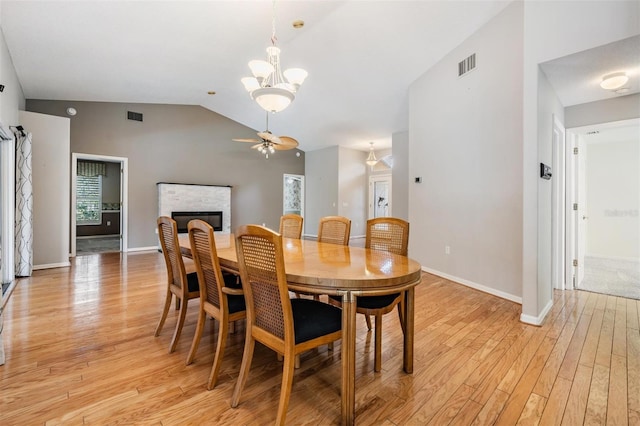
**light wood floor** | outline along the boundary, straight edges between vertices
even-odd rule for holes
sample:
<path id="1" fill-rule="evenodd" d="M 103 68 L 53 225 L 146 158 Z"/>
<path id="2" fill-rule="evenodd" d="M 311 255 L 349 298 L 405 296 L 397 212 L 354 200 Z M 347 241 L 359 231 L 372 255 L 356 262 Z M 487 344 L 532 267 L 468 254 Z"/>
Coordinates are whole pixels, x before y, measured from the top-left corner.
<path id="1" fill-rule="evenodd" d="M 0 369 L 0 425 L 71 424 L 271 424 L 275 418 L 282 367 L 272 352 L 259 344 L 239 408 L 231 409 L 229 403 L 241 359 L 244 325 L 231 336 L 216 388 L 210 392 L 204 388 L 211 366 L 216 336 L 209 322 L 194 365 L 184 366 L 196 320 L 196 307 L 193 303 L 176 353 L 167 354 L 175 319 L 173 310 L 160 337 L 152 337 L 163 303 L 165 268 L 159 253 L 113 254 L 77 257 L 72 267 L 35 272 L 33 278 L 21 279 L 5 308 L 4 337 L 7 361 Z M 639 301 L 578 291 L 556 292 L 552 310 L 542 328 L 519 323 L 520 306 L 426 273 L 416 292 L 415 374 L 402 373 L 402 338 L 396 312 L 385 316 L 383 331 L 383 372 L 373 373 L 373 343 L 362 316 L 358 317 L 356 398 L 357 424 L 411 425 L 478 424 L 606 424 L 613 425 L 640 424 L 640 366 Z M 302 355 L 302 366 L 296 373 L 288 416 L 289 424 L 338 424 L 340 417 L 340 343 L 332 353 L 325 348 Z"/>

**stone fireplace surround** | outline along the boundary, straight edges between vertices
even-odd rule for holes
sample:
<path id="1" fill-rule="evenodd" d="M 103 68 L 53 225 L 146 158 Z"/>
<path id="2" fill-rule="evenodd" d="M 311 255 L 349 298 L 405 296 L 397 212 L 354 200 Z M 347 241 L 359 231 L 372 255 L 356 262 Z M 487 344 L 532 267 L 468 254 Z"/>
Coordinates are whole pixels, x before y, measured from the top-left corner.
<path id="1" fill-rule="evenodd" d="M 164 182 L 157 183 L 158 191 L 158 215 L 171 217 L 172 212 L 187 212 L 222 211 L 222 216 L 223 220 L 221 232 L 227 233 L 231 233 L 231 186 L 172 183 Z"/>

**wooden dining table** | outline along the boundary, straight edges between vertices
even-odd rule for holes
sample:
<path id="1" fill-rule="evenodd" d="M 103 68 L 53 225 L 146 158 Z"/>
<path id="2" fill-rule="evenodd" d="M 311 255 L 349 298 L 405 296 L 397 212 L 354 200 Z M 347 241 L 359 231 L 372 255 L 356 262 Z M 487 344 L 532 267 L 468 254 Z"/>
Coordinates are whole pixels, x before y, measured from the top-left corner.
<path id="1" fill-rule="evenodd" d="M 414 287 L 421 282 L 421 264 L 407 257 L 382 251 L 378 251 L 357 247 L 323 243 L 312 240 L 283 238 L 283 245 L 286 275 L 290 290 L 321 295 L 337 295 L 342 297 L 342 373 L 341 394 L 342 424 L 351 425 L 355 423 L 355 360 L 356 302 L 358 297 L 404 292 L 405 301 L 404 318 L 405 327 L 403 357 L 403 370 L 409 374 L 413 372 L 414 322 Z M 215 232 L 216 251 L 222 269 L 238 273 L 238 265 L 234 234 Z M 187 234 L 180 234 L 179 239 L 182 252 L 185 256 L 190 256 L 191 250 Z"/>

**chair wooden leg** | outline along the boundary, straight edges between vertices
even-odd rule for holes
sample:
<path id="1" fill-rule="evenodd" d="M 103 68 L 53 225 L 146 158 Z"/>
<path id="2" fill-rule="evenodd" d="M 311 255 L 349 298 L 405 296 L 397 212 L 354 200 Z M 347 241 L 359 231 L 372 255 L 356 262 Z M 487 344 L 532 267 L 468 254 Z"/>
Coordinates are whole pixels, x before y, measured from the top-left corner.
<path id="1" fill-rule="evenodd" d="M 403 334 L 405 334 L 404 312 L 404 293 L 402 296 L 401 302 L 397 304 L 399 318 L 401 327 Z"/>
<path id="2" fill-rule="evenodd" d="M 277 361 L 282 362 L 284 360 L 284 356 L 282 354 L 278 353 L 276 354 L 277 356 Z"/>
<path id="3" fill-rule="evenodd" d="M 181 299 L 177 297 L 176 296 L 175 305 L 175 310 L 179 310 L 181 306 Z"/>
<path id="4" fill-rule="evenodd" d="M 240 395 L 248 377 L 249 372 L 251 365 L 255 344 L 255 340 L 251 335 L 251 327 L 248 325 L 243 356 L 238 378 L 231 400 L 231 407 L 238 407 Z"/>
<path id="5" fill-rule="evenodd" d="M 292 384 L 294 375 L 295 361 L 299 356 L 295 356 L 290 352 L 285 356 L 280 397 L 276 421 L 276 425 L 284 425 L 292 388 Z"/>
<path id="6" fill-rule="evenodd" d="M 294 363 L 294 367 L 295 369 L 299 369 L 300 367 L 300 355 L 298 354 L 299 355 L 295 355 Z"/>
<path id="7" fill-rule="evenodd" d="M 177 322 L 173 337 L 170 345 L 169 352 L 170 353 L 174 352 L 177 346 L 178 341 L 185 321 L 188 304 L 185 300 L 181 305 Z"/>
<path id="8" fill-rule="evenodd" d="M 370 316 L 367 314 L 365 314 L 365 317 L 368 330 L 371 330 L 372 326 Z"/>
<path id="9" fill-rule="evenodd" d="M 231 321 L 229 325 L 229 331 L 232 335 L 233 334 L 235 333 L 235 329 L 236 321 Z"/>
<path id="10" fill-rule="evenodd" d="M 170 307 L 172 295 L 171 291 L 167 290 L 167 292 L 163 309 L 160 320 L 156 328 L 154 336 L 158 337 L 162 329 L 168 313 Z"/>
<path id="11" fill-rule="evenodd" d="M 220 323 L 218 335 L 218 339 L 216 351 L 214 356 L 214 360 L 207 386 L 207 389 L 210 390 L 214 388 L 217 380 L 217 378 L 224 355 L 227 340 L 228 332 L 228 326 L 229 322 L 225 320 L 219 322 Z"/>
<path id="12" fill-rule="evenodd" d="M 382 328 L 382 315 L 375 315 L 375 340 L 374 363 L 374 371 L 377 372 L 381 371 L 381 342 L 382 338 L 381 334 Z"/>
<path id="13" fill-rule="evenodd" d="M 205 312 L 201 307 L 199 314 L 196 328 L 191 347 L 186 360 L 186 365 L 190 365 L 192 363 L 198 348 L 201 338 L 206 318 Z"/>

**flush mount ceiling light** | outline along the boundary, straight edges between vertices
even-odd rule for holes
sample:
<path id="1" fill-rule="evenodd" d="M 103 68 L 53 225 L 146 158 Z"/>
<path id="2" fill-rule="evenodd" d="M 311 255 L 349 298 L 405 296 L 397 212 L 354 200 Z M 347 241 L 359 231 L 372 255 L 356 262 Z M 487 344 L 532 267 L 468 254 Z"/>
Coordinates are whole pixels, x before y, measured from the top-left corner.
<path id="1" fill-rule="evenodd" d="M 281 72 L 280 55 L 281 50 L 276 46 L 275 21 L 275 0 L 274 0 L 272 10 L 272 30 L 271 43 L 273 44 L 266 49 L 267 55 L 267 60 L 253 60 L 248 63 L 254 77 L 246 77 L 241 80 L 245 88 L 253 99 L 264 109 L 269 112 L 278 112 L 284 110 L 294 99 L 296 93 L 308 74 L 304 69 L 298 68 L 291 68 Z"/>
<path id="2" fill-rule="evenodd" d="M 600 84 L 601 87 L 606 90 L 615 90 L 620 88 L 626 84 L 629 80 L 629 78 L 625 72 L 616 72 L 603 76 L 602 81 Z"/>
<path id="3" fill-rule="evenodd" d="M 369 154 L 366 160 L 366 164 L 371 167 L 375 166 L 376 165 L 378 161 L 376 158 L 374 151 L 373 144 L 375 143 L 371 142 L 370 143 L 370 149 Z"/>

